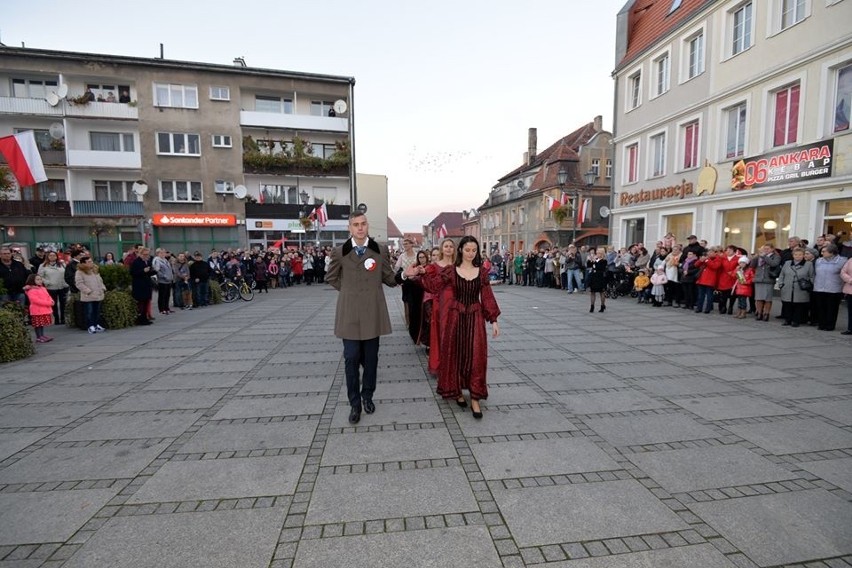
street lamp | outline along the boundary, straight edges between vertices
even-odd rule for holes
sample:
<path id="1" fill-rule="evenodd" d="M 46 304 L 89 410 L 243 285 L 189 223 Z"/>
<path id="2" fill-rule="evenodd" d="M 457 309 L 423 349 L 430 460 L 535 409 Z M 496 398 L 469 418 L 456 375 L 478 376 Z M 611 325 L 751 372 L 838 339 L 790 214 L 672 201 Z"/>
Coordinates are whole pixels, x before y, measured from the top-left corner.
<path id="1" fill-rule="evenodd" d="M 572 200 L 572 237 L 571 244 L 576 243 L 576 223 L 577 225 L 576 213 L 577 209 L 576 202 L 578 194 L 575 188 L 570 193 Z M 564 187 L 567 181 L 568 172 L 562 165 L 557 173 L 557 180 L 560 190 L 564 192 Z"/>

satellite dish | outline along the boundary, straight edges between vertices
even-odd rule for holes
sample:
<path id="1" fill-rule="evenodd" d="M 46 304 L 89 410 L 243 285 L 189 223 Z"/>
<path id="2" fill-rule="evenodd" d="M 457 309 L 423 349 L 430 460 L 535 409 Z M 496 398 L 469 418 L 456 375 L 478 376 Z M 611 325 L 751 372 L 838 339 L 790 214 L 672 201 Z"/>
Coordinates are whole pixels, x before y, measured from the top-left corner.
<path id="1" fill-rule="evenodd" d="M 599 210 L 599 213 L 602 218 L 606 218 L 611 214 L 611 210 L 606 206 L 601 206 Z"/>
<path id="2" fill-rule="evenodd" d="M 62 139 L 65 134 L 63 123 L 55 122 L 50 125 L 49 130 L 50 137 L 56 140 Z"/>
<path id="3" fill-rule="evenodd" d="M 60 84 L 56 92 L 57 96 L 61 99 L 63 99 L 67 96 L 68 92 L 68 85 L 63 83 L 64 84 Z"/>
<path id="4" fill-rule="evenodd" d="M 235 187 L 233 191 L 234 196 L 239 199 L 244 199 L 247 195 L 247 190 L 246 186 L 240 184 Z"/>
<path id="5" fill-rule="evenodd" d="M 56 93 L 52 92 L 46 95 L 46 99 L 48 104 L 52 107 L 54 107 L 58 105 L 60 99 L 58 95 Z"/>
<path id="6" fill-rule="evenodd" d="M 147 183 L 143 180 L 139 180 L 134 182 L 132 186 L 132 191 L 135 195 L 139 196 L 143 196 L 147 193 L 148 189 Z"/>
<path id="7" fill-rule="evenodd" d="M 334 111 L 338 114 L 342 114 L 346 112 L 348 108 L 347 102 L 342 99 L 338 99 L 333 106 Z"/>

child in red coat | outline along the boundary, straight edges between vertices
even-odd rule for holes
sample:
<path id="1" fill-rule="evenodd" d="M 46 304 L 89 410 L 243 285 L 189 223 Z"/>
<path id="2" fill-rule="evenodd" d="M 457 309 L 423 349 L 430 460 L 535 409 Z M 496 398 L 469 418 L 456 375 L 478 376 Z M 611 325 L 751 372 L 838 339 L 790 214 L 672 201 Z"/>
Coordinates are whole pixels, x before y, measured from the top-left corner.
<path id="1" fill-rule="evenodd" d="M 748 299 L 752 295 L 753 289 L 753 282 L 755 274 L 754 269 L 750 266 L 750 262 L 747 256 L 740 256 L 738 260 L 738 266 L 735 272 L 736 282 L 733 288 L 733 292 L 737 298 L 738 306 L 738 312 L 735 317 L 737 319 L 743 319 L 747 317 Z"/>
<path id="2" fill-rule="evenodd" d="M 48 326 L 52 324 L 52 309 L 54 302 L 44 284 L 41 276 L 34 274 L 29 275 L 24 288 L 25 293 L 28 299 L 30 320 L 36 334 L 36 343 L 43 343 L 50 342 L 54 338 L 44 335 L 44 327 Z"/>

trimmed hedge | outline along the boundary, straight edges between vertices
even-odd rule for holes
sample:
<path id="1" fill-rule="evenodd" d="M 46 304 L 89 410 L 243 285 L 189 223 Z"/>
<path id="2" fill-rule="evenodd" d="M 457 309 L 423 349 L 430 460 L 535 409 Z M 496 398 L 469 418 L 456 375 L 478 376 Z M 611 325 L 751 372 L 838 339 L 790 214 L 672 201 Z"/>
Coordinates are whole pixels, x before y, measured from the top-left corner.
<path id="1" fill-rule="evenodd" d="M 107 290 L 126 290 L 130 288 L 132 282 L 132 278 L 128 268 L 122 264 L 115 264 L 113 265 L 107 265 L 99 266 L 99 273 Z"/>
<path id="2" fill-rule="evenodd" d="M 107 290 L 101 306 L 101 317 L 106 328 L 112 330 L 125 328 L 134 326 L 137 318 L 137 305 L 131 294 L 124 290 Z M 67 326 L 73 328 L 78 327 L 75 319 L 75 303 L 79 301 L 79 294 L 68 294 L 65 322 Z"/>
<path id="3" fill-rule="evenodd" d="M 0 309 L 0 336 L 2 340 L 0 344 L 0 362 L 8 362 L 26 358 L 35 354 L 34 344 L 22 314 L 23 310 L 17 303 L 9 302 Z"/>

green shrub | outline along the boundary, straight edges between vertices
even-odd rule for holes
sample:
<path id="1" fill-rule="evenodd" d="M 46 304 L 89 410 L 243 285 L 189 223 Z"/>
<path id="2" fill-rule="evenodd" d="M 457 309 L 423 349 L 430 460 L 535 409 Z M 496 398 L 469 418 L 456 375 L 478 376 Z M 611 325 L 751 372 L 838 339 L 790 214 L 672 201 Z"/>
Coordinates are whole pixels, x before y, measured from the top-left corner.
<path id="1" fill-rule="evenodd" d="M 2 303 L 2 311 L 10 313 L 17 317 L 22 324 L 22 325 L 26 326 L 28 311 L 26 307 L 19 303 L 11 301 L 6 301 Z"/>
<path id="2" fill-rule="evenodd" d="M 116 264 L 112 265 L 99 266 L 99 272 L 107 290 L 125 290 L 130 288 L 132 279 L 128 268 L 122 264 Z"/>
<path id="3" fill-rule="evenodd" d="M 1 278 L 0 280 L 0 296 L 5 295 L 7 292 L 4 281 Z"/>
<path id="4" fill-rule="evenodd" d="M 101 308 L 102 317 L 107 329 L 120 329 L 130 327 L 134 325 L 137 317 L 137 304 L 129 292 L 117 290 L 108 290 L 105 295 Z"/>
<path id="5" fill-rule="evenodd" d="M 35 351 L 34 344 L 30 335 L 29 331 L 25 325 L 21 316 L 13 309 L 8 309 L 4 304 L 3 309 L 0 309 L 0 337 L 2 337 L 2 341 L 0 341 L 0 362 L 8 362 L 26 358 L 34 355 Z"/>
<path id="6" fill-rule="evenodd" d="M 76 328 L 77 324 L 75 320 L 75 306 L 76 302 L 79 302 L 80 297 L 80 293 L 69 293 L 66 299 L 65 320 L 66 326 L 70 328 Z"/>
<path id="7" fill-rule="evenodd" d="M 209 284 L 210 288 L 210 302 L 213 304 L 221 304 L 223 301 L 222 296 L 223 298 L 221 286 L 218 281 L 211 280 Z"/>

